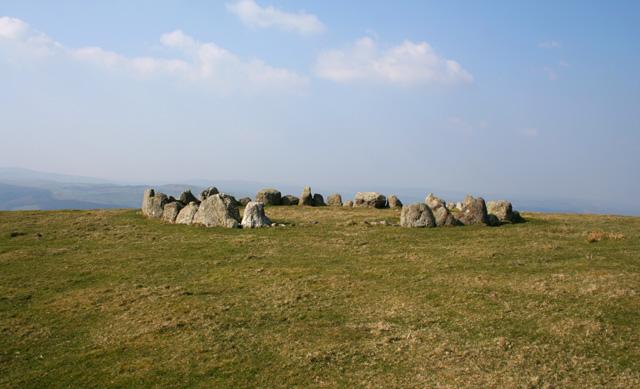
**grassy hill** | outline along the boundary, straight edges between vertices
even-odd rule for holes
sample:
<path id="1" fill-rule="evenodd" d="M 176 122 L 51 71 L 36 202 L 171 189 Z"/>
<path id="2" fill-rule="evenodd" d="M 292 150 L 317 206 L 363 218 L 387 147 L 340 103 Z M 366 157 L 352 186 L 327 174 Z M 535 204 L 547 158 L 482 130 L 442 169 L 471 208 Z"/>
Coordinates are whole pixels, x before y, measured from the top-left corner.
<path id="1" fill-rule="evenodd" d="M 527 223 L 496 228 L 467 227 L 434 229 L 411 229 L 362 223 L 366 221 L 398 221 L 399 211 L 288 207 L 271 207 L 266 214 L 288 227 L 253 230 L 210 229 L 166 224 L 144 219 L 135 210 L 0 212 L 0 387 L 198 386 L 203 387 L 414 387 L 437 386 L 464 387 L 639 387 L 640 380 L 640 218 L 572 215 L 526 214 Z"/>

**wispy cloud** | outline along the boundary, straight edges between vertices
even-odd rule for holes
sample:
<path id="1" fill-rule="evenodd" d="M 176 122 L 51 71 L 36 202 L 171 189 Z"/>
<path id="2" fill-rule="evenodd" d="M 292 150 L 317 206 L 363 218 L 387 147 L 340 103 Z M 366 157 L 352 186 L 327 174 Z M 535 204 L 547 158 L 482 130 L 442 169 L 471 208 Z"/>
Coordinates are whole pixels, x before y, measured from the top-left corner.
<path id="1" fill-rule="evenodd" d="M 315 72 L 319 77 L 342 83 L 364 81 L 368 81 L 402 85 L 444 84 L 469 83 L 473 81 L 473 76 L 456 61 L 442 57 L 436 53 L 428 43 L 424 42 L 415 43 L 407 40 L 399 45 L 384 49 L 379 48 L 376 40 L 369 37 L 364 37 L 359 39 L 352 45 L 344 49 L 336 49 L 323 52 L 318 56 L 315 66 Z"/>
<path id="2" fill-rule="evenodd" d="M 227 3 L 227 9 L 238 17 L 245 25 L 256 28 L 269 28 L 273 27 L 287 31 L 294 31 L 301 34 L 315 34 L 325 32 L 325 27 L 318 17 L 313 14 L 307 13 L 303 11 L 291 12 L 287 12 L 271 6 L 261 6 L 253 0 L 239 0 L 232 3 Z"/>
<path id="3" fill-rule="evenodd" d="M 549 41 L 540 42 L 538 45 L 539 48 L 548 49 L 554 49 L 561 48 L 562 46 L 560 42 L 553 40 Z"/>
<path id="4" fill-rule="evenodd" d="M 162 35 L 160 41 L 168 55 L 164 57 L 143 56 L 131 57 L 96 46 L 76 48 L 67 47 L 55 41 L 46 35 L 33 29 L 22 20 L 6 17 L 0 17 L 0 43 L 8 43 L 20 51 L 15 56 L 29 54 L 30 60 L 35 53 L 38 57 L 57 56 L 73 61 L 87 63 L 108 70 L 123 72 L 138 77 L 153 77 L 159 75 L 169 75 L 188 81 L 194 81 L 215 88 L 222 88 L 226 90 L 243 90 L 247 88 L 258 88 L 263 90 L 278 89 L 298 89 L 308 84 L 307 78 L 287 69 L 273 67 L 258 59 L 244 59 L 212 42 L 200 42 L 179 30 Z"/>

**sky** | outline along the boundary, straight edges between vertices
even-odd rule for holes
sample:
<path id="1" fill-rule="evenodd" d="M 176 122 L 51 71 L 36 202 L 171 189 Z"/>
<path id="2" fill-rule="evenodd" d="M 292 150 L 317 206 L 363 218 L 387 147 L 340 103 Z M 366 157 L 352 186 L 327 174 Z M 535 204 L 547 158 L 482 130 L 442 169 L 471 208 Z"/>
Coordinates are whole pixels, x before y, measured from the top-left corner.
<path id="1" fill-rule="evenodd" d="M 136 182 L 181 182 L 197 178 L 256 181 L 329 187 L 358 186 L 365 190 L 395 186 L 479 193 L 494 193 L 609 201 L 619 205 L 635 204 L 640 188 L 640 2 L 634 1 L 350 1 L 254 0 L 202 1 L 0 1 L 0 165 Z"/>

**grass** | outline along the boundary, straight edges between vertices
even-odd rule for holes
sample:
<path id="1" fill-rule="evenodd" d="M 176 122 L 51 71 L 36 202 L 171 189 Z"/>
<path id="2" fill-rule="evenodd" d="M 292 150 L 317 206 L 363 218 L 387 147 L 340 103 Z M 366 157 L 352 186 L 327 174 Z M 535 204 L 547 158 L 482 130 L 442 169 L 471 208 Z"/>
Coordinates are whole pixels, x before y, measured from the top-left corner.
<path id="1" fill-rule="evenodd" d="M 0 387 L 281 387 L 639 387 L 640 381 L 640 218 L 579 215 L 524 214 L 530 222 L 496 228 L 468 227 L 432 229 L 408 229 L 362 222 L 399 221 L 399 211 L 271 206 L 266 213 L 277 222 L 295 225 L 257 230 L 208 229 L 146 220 L 135 210 L 23 212 L 0 212 Z M 596 230 L 599 240 L 588 237 Z"/>

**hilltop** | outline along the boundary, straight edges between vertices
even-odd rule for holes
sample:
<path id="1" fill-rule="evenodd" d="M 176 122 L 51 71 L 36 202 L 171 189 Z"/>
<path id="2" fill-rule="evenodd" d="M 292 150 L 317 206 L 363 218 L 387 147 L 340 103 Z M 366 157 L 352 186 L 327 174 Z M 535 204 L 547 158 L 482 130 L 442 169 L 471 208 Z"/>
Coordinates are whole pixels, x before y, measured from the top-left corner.
<path id="1" fill-rule="evenodd" d="M 250 230 L 193 227 L 146 219 L 136 210 L 0 212 L 0 387 L 139 386 L 325 387 L 490 386 L 634 387 L 640 385 L 640 218 L 524 213 L 527 222 L 494 228 L 472 227 L 409 230 L 379 223 L 397 224 L 400 210 L 293 207 L 266 207 L 269 217 L 287 227 Z"/>

